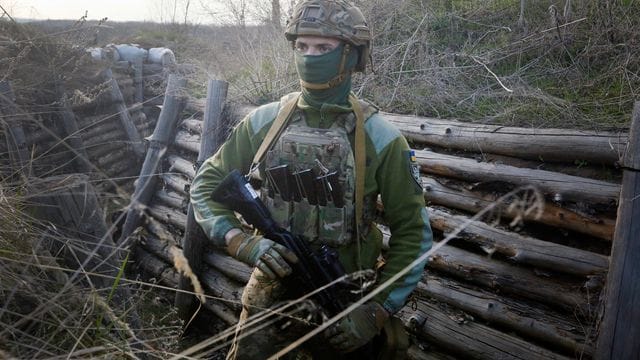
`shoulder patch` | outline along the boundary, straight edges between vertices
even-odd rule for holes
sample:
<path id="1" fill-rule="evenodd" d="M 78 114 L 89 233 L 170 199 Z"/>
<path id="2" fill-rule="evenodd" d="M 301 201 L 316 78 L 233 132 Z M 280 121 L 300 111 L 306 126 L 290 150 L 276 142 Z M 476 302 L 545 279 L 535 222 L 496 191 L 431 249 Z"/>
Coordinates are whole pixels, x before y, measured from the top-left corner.
<path id="1" fill-rule="evenodd" d="M 420 175 L 420 168 L 417 162 L 415 152 L 414 150 L 405 150 L 404 153 L 405 161 L 407 165 L 407 169 L 409 172 L 416 186 L 416 191 L 422 193 L 423 189 L 422 182 Z"/>

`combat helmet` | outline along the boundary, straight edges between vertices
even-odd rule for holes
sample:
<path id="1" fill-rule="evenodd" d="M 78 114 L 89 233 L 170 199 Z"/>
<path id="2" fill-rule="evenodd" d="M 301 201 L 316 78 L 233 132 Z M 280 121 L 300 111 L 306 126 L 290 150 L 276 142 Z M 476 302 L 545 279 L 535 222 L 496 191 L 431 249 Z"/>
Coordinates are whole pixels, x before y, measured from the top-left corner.
<path id="1" fill-rule="evenodd" d="M 354 71 L 364 71 L 371 51 L 371 35 L 370 30 L 362 13 L 359 8 L 345 1 L 339 0 L 301 0 L 294 8 L 292 15 L 288 20 L 284 35 L 289 41 L 294 42 L 297 36 L 321 36 L 337 38 L 355 46 L 359 52 L 359 58 Z"/>

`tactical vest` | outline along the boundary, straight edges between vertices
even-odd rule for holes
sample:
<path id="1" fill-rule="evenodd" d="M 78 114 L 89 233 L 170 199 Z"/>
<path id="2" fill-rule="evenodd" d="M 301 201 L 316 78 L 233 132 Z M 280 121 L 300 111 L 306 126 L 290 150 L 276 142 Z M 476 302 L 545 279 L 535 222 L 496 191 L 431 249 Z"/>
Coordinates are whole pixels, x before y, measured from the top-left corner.
<path id="1" fill-rule="evenodd" d="M 311 244 L 327 244 L 333 247 L 339 247 L 351 243 L 355 237 L 355 213 L 354 209 L 355 183 L 355 160 L 348 134 L 355 130 L 355 116 L 351 113 L 338 114 L 332 126 L 326 129 L 307 127 L 303 112 L 297 108 L 291 116 L 287 126 L 264 157 L 263 183 L 261 191 L 262 200 L 268 208 L 277 224 L 295 234 L 303 235 Z M 366 119 L 377 110 L 367 103 L 362 102 Z M 367 220 L 369 226 L 371 220 L 368 215 Z"/>

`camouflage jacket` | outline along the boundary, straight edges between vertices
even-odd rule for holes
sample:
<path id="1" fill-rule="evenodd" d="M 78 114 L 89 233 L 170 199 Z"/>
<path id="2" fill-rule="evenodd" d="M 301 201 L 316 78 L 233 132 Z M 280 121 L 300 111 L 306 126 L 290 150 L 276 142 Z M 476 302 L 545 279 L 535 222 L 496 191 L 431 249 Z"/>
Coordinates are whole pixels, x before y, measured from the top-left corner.
<path id="1" fill-rule="evenodd" d="M 386 263 L 377 282 L 384 282 L 431 248 L 432 235 L 421 187 L 416 179 L 416 166 L 409 147 L 405 139 L 397 129 L 389 123 L 376 111 L 365 121 L 366 148 L 365 199 L 376 199 L 379 193 L 384 206 L 384 219 L 390 230 L 389 248 L 384 254 Z M 210 200 L 210 193 L 231 170 L 238 169 L 243 173 L 248 173 L 253 157 L 278 113 L 281 103 L 275 102 L 257 108 L 242 120 L 216 154 L 205 161 L 194 178 L 190 192 L 195 218 L 214 245 L 225 246 L 224 235 L 233 228 L 241 228 L 240 222 L 231 211 Z M 339 250 L 340 259 L 348 273 L 361 268 L 373 268 L 382 250 L 382 235 L 378 230 L 369 232 L 358 257 L 355 242 Z M 420 279 L 426 261 L 417 266 L 374 298 L 390 312 L 395 313 L 400 309 Z M 330 126 L 334 118 L 344 112 L 351 112 L 350 108 L 334 106 L 318 111 L 309 107 L 300 97 L 296 111 L 304 111 L 308 126 L 324 128 Z"/>

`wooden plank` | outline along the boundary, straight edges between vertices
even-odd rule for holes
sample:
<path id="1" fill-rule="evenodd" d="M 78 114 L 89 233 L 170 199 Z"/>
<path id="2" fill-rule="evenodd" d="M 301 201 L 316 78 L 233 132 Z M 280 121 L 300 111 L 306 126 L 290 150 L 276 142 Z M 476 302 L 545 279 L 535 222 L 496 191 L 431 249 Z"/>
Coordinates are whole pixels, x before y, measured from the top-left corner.
<path id="1" fill-rule="evenodd" d="M 452 120 L 419 117 L 386 113 L 382 113 L 384 117 L 398 128 L 409 141 L 447 148 L 482 153 L 492 153 L 529 159 L 572 163 L 577 160 L 613 165 L 619 162 L 621 154 L 627 142 L 628 134 L 622 133 L 601 132 L 561 129 L 522 128 L 497 125 L 466 123 Z"/>
<path id="2" fill-rule="evenodd" d="M 150 145 L 145 158 L 134 192 L 121 233 L 120 241 L 124 241 L 138 226 L 141 218 L 142 211 L 152 198 L 158 178 L 159 167 L 162 161 L 162 159 L 171 140 L 178 121 L 180 112 L 184 104 L 184 100 L 182 90 L 186 84 L 186 79 L 170 74 L 167 86 L 165 100 L 158 123 L 150 140 Z"/>
<path id="3" fill-rule="evenodd" d="M 640 351 L 640 308 L 639 304 L 640 296 L 640 156 L 640 102 L 636 102 L 634 108 L 629 143 L 625 153 L 622 189 L 618 211 L 618 217 L 612 251 L 610 270 L 607 278 L 603 320 L 600 327 L 597 348 L 597 359 L 625 359 L 638 358 Z"/>
<path id="4" fill-rule="evenodd" d="M 556 205 L 547 201 L 544 206 L 544 210 L 539 218 L 532 214 L 521 214 L 507 208 L 501 208 L 501 215 L 511 220 L 516 216 L 523 216 L 523 222 L 534 221 L 559 228 L 563 228 L 611 241 L 613 237 L 615 220 L 603 217 L 587 216 Z M 428 177 L 422 177 L 422 183 L 425 190 L 425 202 L 440 205 L 450 208 L 463 210 L 472 213 L 476 213 L 498 199 L 498 195 L 478 192 L 444 185 L 434 178 Z"/>
<path id="5" fill-rule="evenodd" d="M 475 160 L 437 153 L 425 150 L 416 150 L 416 156 L 423 172 L 470 181 L 499 182 L 507 182 L 518 186 L 533 185 L 554 201 L 572 201 L 611 205 L 617 204 L 620 191 L 619 185 L 602 181 L 562 174 L 543 170 L 525 169 L 500 164 L 479 162 Z"/>
<path id="6" fill-rule="evenodd" d="M 196 134 L 201 135 L 202 133 L 203 121 L 195 119 L 186 119 L 182 122 L 181 126 L 186 129 Z"/>
<path id="7" fill-rule="evenodd" d="M 195 134 L 190 134 L 189 132 L 182 130 L 177 132 L 175 139 L 174 145 L 180 148 L 191 152 L 197 154 L 200 152 L 200 145 L 201 139 L 199 135 Z"/>
<path id="8" fill-rule="evenodd" d="M 178 210 L 161 205 L 160 204 L 152 203 L 147 209 L 151 215 L 159 221 L 163 223 L 170 224 L 176 226 L 179 230 L 184 230 L 186 225 L 186 214 Z"/>
<path id="9" fill-rule="evenodd" d="M 190 180 L 194 178 L 196 171 L 195 166 L 196 164 L 177 155 L 170 154 L 167 158 L 167 160 L 170 165 L 169 173 L 176 171 L 182 174 L 187 176 Z"/>
<path id="10" fill-rule="evenodd" d="M 161 189 L 155 193 L 154 197 L 154 201 L 159 201 L 168 206 L 177 209 L 179 209 L 186 212 L 188 199 L 187 199 L 181 194 L 177 193 L 173 191 L 167 191 L 167 189 Z"/>
<path id="11" fill-rule="evenodd" d="M 401 310 L 400 315 L 408 328 L 417 336 L 464 359 L 478 359 L 482 360 L 507 359 L 530 360 L 547 359 L 570 359 L 509 334 L 504 333 L 479 323 L 455 310 L 444 309 L 427 301 L 418 300 L 413 305 L 415 309 L 408 306 Z"/>
<path id="12" fill-rule="evenodd" d="M 469 242 L 476 244 L 490 255 L 496 253 L 504 255 L 514 262 L 552 270 L 557 272 L 583 276 L 602 274 L 606 273 L 610 259 L 606 256 L 562 245 L 540 240 L 497 228 L 480 221 L 475 221 L 468 224 L 457 237 Z M 470 217 L 450 214 L 428 206 L 429 217 L 432 227 L 446 233 L 450 232 L 468 222 Z"/>
<path id="13" fill-rule="evenodd" d="M 135 90 L 134 101 L 137 103 L 142 103 L 144 100 L 143 92 L 144 86 L 144 79 L 143 75 L 144 71 L 144 65 L 142 57 L 137 57 L 134 61 L 132 65 L 134 70 Z"/>
<path id="14" fill-rule="evenodd" d="M 126 135 L 129 140 L 133 150 L 137 157 L 141 160 L 144 156 L 145 150 L 140 135 L 131 120 L 129 112 L 117 82 L 113 77 L 112 69 L 106 69 L 104 73 L 104 78 L 109 84 L 112 98 L 115 102 L 115 106 L 117 110 L 119 120 Z"/>
<path id="15" fill-rule="evenodd" d="M 592 312 L 591 307 L 597 303 L 597 294 L 582 292 L 581 285 L 568 282 L 564 280 L 557 280 L 551 277 L 545 277 L 537 276 L 534 271 L 509 264 L 487 257 L 479 255 L 450 246 L 444 246 L 436 253 L 431 256 L 427 265 L 428 268 L 446 273 L 474 284 L 506 294 L 510 294 L 539 302 L 554 307 L 564 309 L 588 318 Z"/>
<path id="16" fill-rule="evenodd" d="M 237 311 L 241 310 L 241 301 L 240 301 L 243 289 L 243 285 L 229 279 L 218 271 L 212 268 L 205 268 L 200 277 L 204 287 L 215 297 L 219 298 L 220 301 L 224 301 L 226 306 Z"/>
<path id="17" fill-rule="evenodd" d="M 198 145 L 198 157 L 195 165 L 187 168 L 193 172 L 191 179 L 195 176 L 195 171 L 204 161 L 215 153 L 220 145 L 218 141 L 220 136 L 219 132 L 222 114 L 228 90 L 228 83 L 224 81 L 209 79 L 207 89 L 207 104 L 205 108 L 202 126 L 202 133 L 204 136 Z M 187 214 L 187 219 L 186 230 L 182 241 L 185 255 L 197 275 L 202 274 L 203 252 L 204 254 L 209 239 L 195 220 L 193 207 L 189 203 Z M 193 297 L 187 298 L 177 294 L 176 299 L 176 305 L 182 318 L 186 319 L 187 314 L 193 311 L 195 304 Z M 180 282 L 180 288 L 185 289 L 189 287 L 187 279 L 183 277 Z M 188 163 L 180 167 L 184 168 L 191 164 Z M 178 166 L 178 161 L 171 166 Z"/>
<path id="18" fill-rule="evenodd" d="M 185 197 L 187 197 L 189 191 L 190 183 L 182 174 L 176 173 L 164 173 L 161 177 L 165 185 L 171 189 L 177 192 Z"/>
<path id="19" fill-rule="evenodd" d="M 418 285 L 414 293 L 420 297 L 431 298 L 448 304 L 473 316 L 514 332 L 524 338 L 528 338 L 563 350 L 564 355 L 575 355 L 579 357 L 585 355 L 592 356 L 594 348 L 586 344 L 586 333 L 590 328 L 569 317 L 564 318 L 547 310 L 535 308 L 521 301 L 517 301 L 485 291 L 478 291 L 462 283 L 445 279 L 434 275 L 428 275 Z"/>
<path id="20" fill-rule="evenodd" d="M 203 257 L 203 259 L 207 264 L 216 269 L 229 278 L 244 284 L 248 283 L 253 268 L 242 262 L 233 258 L 222 250 L 209 250 Z"/>
<path id="21" fill-rule="evenodd" d="M 409 348 L 407 352 L 407 359 L 410 360 L 457 360 L 457 358 L 449 354 L 445 354 L 434 350 L 432 346 L 419 344 L 420 345 L 412 344 Z"/>

